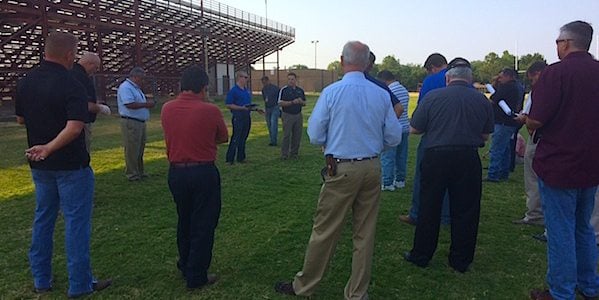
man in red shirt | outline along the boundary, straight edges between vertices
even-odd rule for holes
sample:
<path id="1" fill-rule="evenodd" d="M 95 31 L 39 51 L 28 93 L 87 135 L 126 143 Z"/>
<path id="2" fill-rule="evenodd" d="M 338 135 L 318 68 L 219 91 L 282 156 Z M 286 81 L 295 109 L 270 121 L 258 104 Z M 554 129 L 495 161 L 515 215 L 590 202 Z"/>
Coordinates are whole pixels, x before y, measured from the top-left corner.
<path id="1" fill-rule="evenodd" d="M 545 68 L 534 88 L 534 101 L 526 123 L 529 130 L 536 130 L 535 135 L 538 143 L 533 163 L 533 168 L 537 175 L 547 230 L 547 281 L 550 290 L 543 291 L 535 290 L 531 292 L 531 299 L 574 299 L 576 291 L 580 292 L 584 299 L 595 299 L 599 294 L 599 277 L 597 273 L 598 255 L 594 231 L 589 221 L 594 207 L 596 189 L 599 184 L 599 124 L 596 119 L 599 114 L 599 64 L 588 52 L 593 36 L 593 29 L 587 22 L 575 21 L 562 26 L 556 42 L 558 57 L 562 60 Z"/>
<path id="2" fill-rule="evenodd" d="M 181 80 L 181 92 L 177 98 L 163 105 L 161 116 L 167 151 L 167 157 L 170 163 L 168 182 L 178 212 L 177 241 L 179 256 L 177 266 L 187 281 L 187 287 L 193 289 L 212 284 L 217 280 L 216 275 L 207 273 L 211 261 L 215 230 L 219 218 L 221 206 L 221 182 L 219 172 L 214 163 L 216 159 L 217 145 L 228 141 L 228 132 L 222 114 L 217 106 L 208 102 L 207 92 L 208 86 L 208 75 L 199 66 L 191 66 L 184 70 Z"/>

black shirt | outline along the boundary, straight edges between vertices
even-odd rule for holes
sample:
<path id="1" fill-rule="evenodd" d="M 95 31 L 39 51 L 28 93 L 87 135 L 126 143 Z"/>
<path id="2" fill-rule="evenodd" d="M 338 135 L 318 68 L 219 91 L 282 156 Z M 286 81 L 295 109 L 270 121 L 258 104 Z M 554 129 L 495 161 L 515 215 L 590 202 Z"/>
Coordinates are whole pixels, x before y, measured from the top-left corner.
<path id="1" fill-rule="evenodd" d="M 300 98 L 305 101 L 306 100 L 305 95 L 303 89 L 297 87 L 293 88 L 288 86 L 286 86 L 281 89 L 279 96 L 279 101 L 291 101 L 297 98 Z M 290 114 L 299 114 L 302 109 L 302 104 L 292 104 L 294 105 L 282 107 L 283 112 Z"/>
<path id="2" fill-rule="evenodd" d="M 40 65 L 29 72 L 18 83 L 15 105 L 16 115 L 24 118 L 26 128 L 29 147 L 42 144 L 46 144 L 55 138 L 66 126 L 67 120 L 87 121 L 87 96 L 83 87 L 70 73 L 63 65 L 43 60 Z M 83 130 L 79 136 L 70 143 L 53 153 L 43 161 L 30 162 L 31 168 L 46 170 L 74 170 L 89 166 L 89 155 L 85 147 L 84 135 Z"/>
<path id="3" fill-rule="evenodd" d="M 88 102 L 96 103 L 96 92 L 93 80 L 91 78 L 83 67 L 79 63 L 75 63 L 70 71 L 73 77 L 82 84 L 85 89 L 87 96 Z M 88 117 L 85 123 L 91 123 L 95 122 L 96 118 L 96 114 L 94 113 L 88 112 Z"/>
<path id="4" fill-rule="evenodd" d="M 517 112 L 521 111 L 524 98 L 523 88 L 522 90 L 516 81 L 511 81 L 504 84 L 499 85 L 495 93 L 490 97 L 493 102 L 493 106 L 495 119 L 495 124 L 500 124 L 508 126 L 517 127 L 521 126 L 521 124 L 514 120 L 512 117 L 505 114 L 498 104 L 502 99 L 506 102 L 513 112 Z"/>
<path id="5" fill-rule="evenodd" d="M 479 147 L 485 146 L 482 135 L 493 132 L 493 113 L 491 104 L 486 97 L 464 81 L 454 81 L 449 86 L 433 90 L 426 94 L 412 115 L 411 126 L 424 133 L 423 139 L 425 149 L 443 146 L 456 146 Z"/>

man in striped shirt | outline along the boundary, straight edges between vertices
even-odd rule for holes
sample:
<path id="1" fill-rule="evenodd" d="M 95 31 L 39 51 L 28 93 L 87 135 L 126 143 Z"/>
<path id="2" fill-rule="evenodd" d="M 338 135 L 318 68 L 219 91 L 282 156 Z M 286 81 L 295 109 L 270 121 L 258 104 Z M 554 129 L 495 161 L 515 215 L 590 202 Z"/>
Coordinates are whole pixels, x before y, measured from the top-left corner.
<path id="1" fill-rule="evenodd" d="M 402 142 L 396 147 L 389 148 L 381 154 L 382 176 L 382 191 L 393 191 L 397 188 L 401 188 L 405 187 L 405 183 L 407 163 L 409 124 L 407 112 L 408 112 L 409 96 L 407 89 L 398 82 L 393 74 L 389 70 L 384 70 L 378 73 L 377 78 L 386 84 L 392 92 L 398 99 L 404 109 L 398 119 L 402 129 Z"/>

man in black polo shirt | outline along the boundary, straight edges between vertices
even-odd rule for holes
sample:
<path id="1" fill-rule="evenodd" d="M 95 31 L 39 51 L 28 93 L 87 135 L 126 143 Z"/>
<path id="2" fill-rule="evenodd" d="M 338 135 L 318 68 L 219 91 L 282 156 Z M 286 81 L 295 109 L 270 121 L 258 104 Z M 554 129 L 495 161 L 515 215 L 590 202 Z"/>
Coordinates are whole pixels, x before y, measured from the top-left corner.
<path id="1" fill-rule="evenodd" d="M 509 68 L 505 68 L 500 72 L 498 77 L 499 85 L 496 91 L 491 97 L 493 104 L 495 120 L 494 131 L 490 148 L 490 159 L 488 173 L 487 177 L 485 181 L 490 182 L 497 182 L 508 179 L 510 171 L 511 160 L 513 148 L 510 143 L 511 138 L 516 132 L 521 125 L 513 119 L 513 116 L 507 114 L 500 108 L 499 104 L 502 100 L 508 105 L 512 112 L 519 112 L 522 108 L 524 96 L 523 90 L 519 87 L 516 80 L 517 74 L 515 70 Z"/>
<path id="2" fill-rule="evenodd" d="M 451 227 L 451 244 L 449 256 L 449 265 L 458 272 L 465 272 L 473 261 L 480 213 L 482 170 L 478 151 L 493 130 L 493 113 L 491 105 L 483 94 L 471 88 L 472 74 L 469 62 L 462 58 L 457 58 L 449 66 L 446 75 L 447 87 L 434 90 L 428 93 L 416 108 L 411 121 L 411 133 L 423 135 L 427 142 L 424 146 L 424 154 L 421 164 L 420 196 L 421 201 L 412 250 L 404 255 L 406 260 L 421 267 L 426 267 L 436 250 L 439 232 L 441 210 L 444 197 L 448 190 L 449 196 Z"/>
<path id="3" fill-rule="evenodd" d="M 279 94 L 278 102 L 283 111 L 282 117 L 283 125 L 283 138 L 281 150 L 281 158 L 284 160 L 288 158 L 297 159 L 302 135 L 303 135 L 303 117 L 301 113 L 302 107 L 306 105 L 306 100 L 304 92 L 301 88 L 296 85 L 297 75 L 291 71 L 288 75 L 288 85 L 282 88 Z"/>
<path id="4" fill-rule="evenodd" d="M 98 113 L 109 115 L 111 112 L 109 107 L 103 103 L 98 103 L 97 100 L 95 86 L 91 76 L 98 71 L 101 65 L 101 61 L 98 55 L 90 52 L 86 52 L 82 56 L 73 66 L 71 73 L 75 79 L 83 85 L 87 94 L 88 106 L 88 116 L 85 122 L 84 130 L 85 136 L 85 143 L 87 151 L 91 154 L 92 125 L 95 121 Z"/>
<path id="5" fill-rule="evenodd" d="M 60 208 L 65 220 L 65 243 L 69 284 L 68 297 L 78 297 L 103 289 L 112 284 L 110 280 L 96 281 L 92 275 L 90 257 L 91 216 L 94 186 L 94 176 L 89 164 L 89 155 L 85 148 L 83 128 L 87 115 L 86 95 L 83 86 L 73 78 L 68 69 L 72 68 L 77 48 L 77 38 L 72 34 L 61 32 L 54 32 L 47 36 L 44 52 L 44 59 L 39 66 L 28 73 L 18 84 L 15 106 L 16 110 L 17 122 L 26 126 L 29 148 L 24 151 L 30 165 L 36 193 L 36 206 L 32 234 L 32 242 L 29 254 L 30 264 L 36 293 L 44 293 L 52 290 L 52 270 L 51 266 L 54 225 Z"/>

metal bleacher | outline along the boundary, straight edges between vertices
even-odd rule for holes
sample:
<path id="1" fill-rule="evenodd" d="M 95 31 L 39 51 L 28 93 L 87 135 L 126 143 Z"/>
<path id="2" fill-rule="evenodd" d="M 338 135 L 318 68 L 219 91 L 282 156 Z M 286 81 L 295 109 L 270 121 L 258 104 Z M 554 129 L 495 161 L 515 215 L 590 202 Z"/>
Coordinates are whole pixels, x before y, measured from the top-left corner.
<path id="1" fill-rule="evenodd" d="M 248 69 L 250 65 L 294 42 L 295 36 L 294 28 L 240 10 L 213 0 L 41 0 L 34 1 L 13 0 L 0 0 L 0 100 L 12 101 L 17 80 L 29 69 L 38 64 L 43 54 L 43 41 L 48 32 L 55 30 L 69 31 L 80 38 L 79 50 L 97 52 L 102 57 L 103 67 L 95 77 L 99 96 L 110 97 L 118 84 L 133 66 L 143 66 L 150 76 L 147 89 L 157 94 L 171 93 L 177 90 L 178 77 L 184 67 L 194 63 L 206 66 L 213 81 L 217 81 L 216 64 L 226 64 Z"/>

